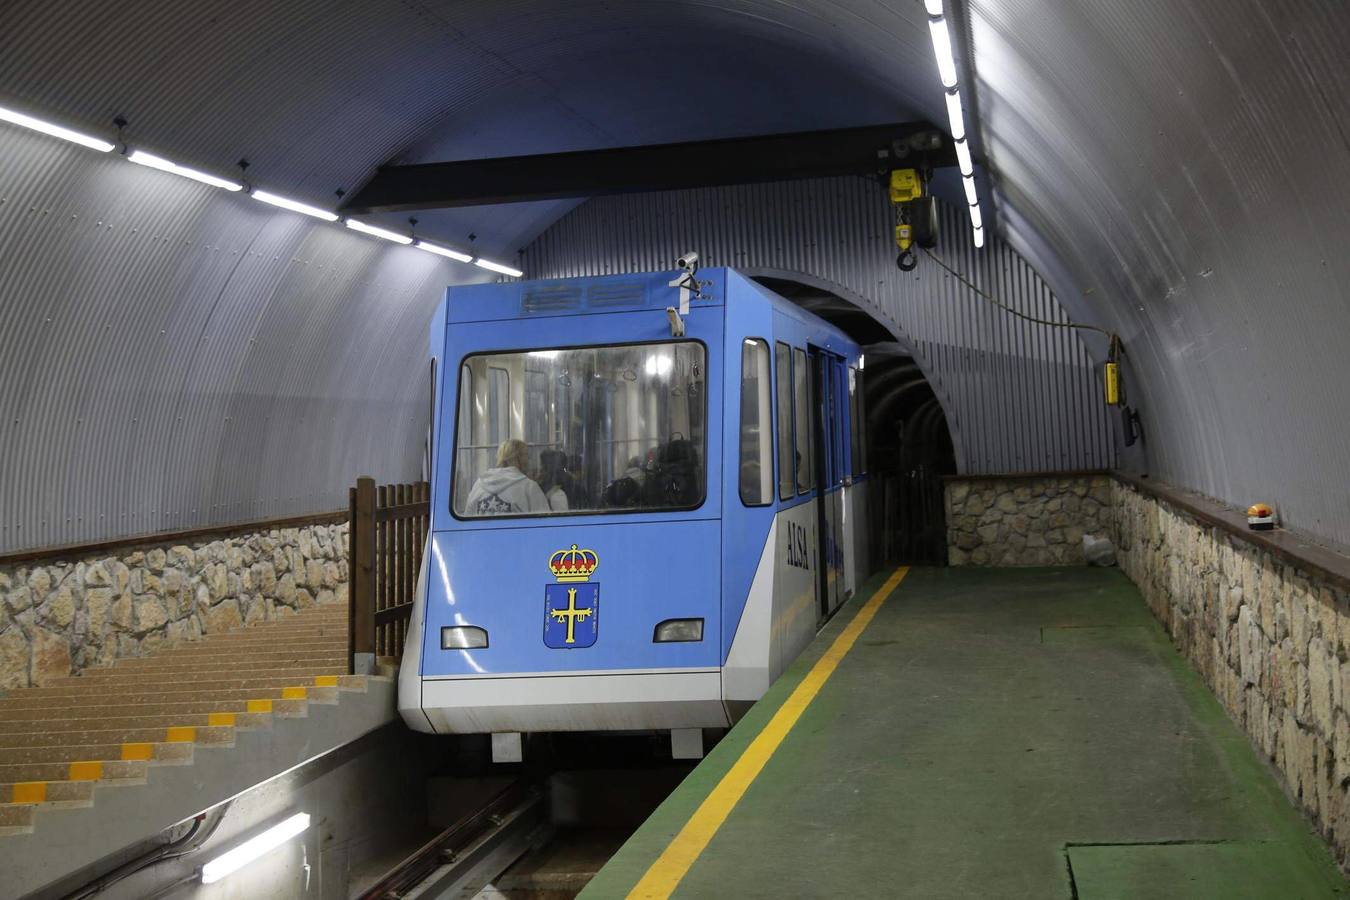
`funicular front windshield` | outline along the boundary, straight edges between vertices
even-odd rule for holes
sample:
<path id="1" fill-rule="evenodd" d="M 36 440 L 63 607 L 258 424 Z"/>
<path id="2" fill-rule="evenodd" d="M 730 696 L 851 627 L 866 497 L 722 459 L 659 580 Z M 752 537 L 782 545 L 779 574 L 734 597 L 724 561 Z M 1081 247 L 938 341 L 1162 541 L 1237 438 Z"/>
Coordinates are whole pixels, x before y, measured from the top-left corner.
<path id="1" fill-rule="evenodd" d="M 700 506 L 706 493 L 706 349 L 697 341 L 672 342 L 473 355 L 465 359 L 461 371 L 454 473 L 453 512 L 460 518 L 556 515 L 686 509 Z"/>

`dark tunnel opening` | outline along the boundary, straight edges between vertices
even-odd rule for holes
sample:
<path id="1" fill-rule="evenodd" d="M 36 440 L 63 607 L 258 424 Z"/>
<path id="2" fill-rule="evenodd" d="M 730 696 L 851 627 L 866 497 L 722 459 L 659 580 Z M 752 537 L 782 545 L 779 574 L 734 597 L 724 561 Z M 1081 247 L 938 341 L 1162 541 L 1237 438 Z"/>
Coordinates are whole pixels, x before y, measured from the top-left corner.
<path id="1" fill-rule="evenodd" d="M 817 287 L 786 279 L 759 277 L 758 283 L 840 328 L 863 346 L 866 364 L 863 375 L 863 400 L 866 417 L 865 441 L 868 476 L 874 488 L 869 494 L 868 513 L 871 557 L 879 564 L 919 563 L 946 564 L 946 525 L 942 478 L 956 474 L 954 447 L 946 417 L 934 390 L 916 363 L 885 326 L 855 304 Z"/>

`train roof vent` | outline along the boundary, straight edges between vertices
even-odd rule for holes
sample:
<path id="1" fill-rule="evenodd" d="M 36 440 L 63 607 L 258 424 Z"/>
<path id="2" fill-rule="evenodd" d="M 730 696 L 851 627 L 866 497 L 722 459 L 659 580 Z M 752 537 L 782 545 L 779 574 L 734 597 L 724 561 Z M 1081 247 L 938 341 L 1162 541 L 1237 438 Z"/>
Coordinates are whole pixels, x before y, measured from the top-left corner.
<path id="1" fill-rule="evenodd" d="M 630 282 L 608 282 L 591 284 L 587 290 L 587 305 L 593 308 L 644 306 L 646 302 L 645 284 L 639 280 Z"/>
<path id="2" fill-rule="evenodd" d="M 523 313 L 546 313 L 566 311 L 580 308 L 581 290 L 575 286 L 560 284 L 538 284 L 526 288 L 522 295 L 521 308 Z"/>

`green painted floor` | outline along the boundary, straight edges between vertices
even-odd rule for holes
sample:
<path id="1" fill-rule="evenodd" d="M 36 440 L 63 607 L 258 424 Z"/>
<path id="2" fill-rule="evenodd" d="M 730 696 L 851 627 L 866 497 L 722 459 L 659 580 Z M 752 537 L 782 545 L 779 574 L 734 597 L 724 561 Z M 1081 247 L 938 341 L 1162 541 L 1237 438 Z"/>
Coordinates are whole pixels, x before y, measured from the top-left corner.
<path id="1" fill-rule="evenodd" d="M 680 883 L 673 896 L 701 898 L 909 897 L 922 898 L 1305 898 L 1350 895 L 1325 846 L 1288 802 L 1245 739 L 1173 648 L 1131 583 L 1115 569 L 915 569 L 890 597 Z M 859 607 L 855 600 L 591 882 L 582 898 L 623 898 Z M 863 601 L 885 580 L 878 575 L 859 594 Z"/>

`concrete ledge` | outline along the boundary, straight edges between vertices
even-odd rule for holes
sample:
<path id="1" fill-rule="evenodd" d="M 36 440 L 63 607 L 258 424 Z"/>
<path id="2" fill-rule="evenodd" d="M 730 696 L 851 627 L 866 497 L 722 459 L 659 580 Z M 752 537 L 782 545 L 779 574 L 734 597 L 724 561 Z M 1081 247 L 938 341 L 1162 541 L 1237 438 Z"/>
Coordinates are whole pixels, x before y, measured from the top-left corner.
<path id="1" fill-rule="evenodd" d="M 1314 577 L 1334 584 L 1342 590 L 1350 590 L 1350 557 L 1318 544 L 1285 529 L 1277 528 L 1271 531 L 1254 531 L 1248 527 L 1245 512 L 1194 492 L 1146 477 L 1115 471 L 1112 476 L 1122 484 L 1172 505 L 1201 522 L 1221 529 L 1268 552 L 1285 562 L 1295 565 Z"/>
<path id="2" fill-rule="evenodd" d="M 163 830 L 351 742 L 397 718 L 395 680 L 388 678 L 370 677 L 366 692 L 344 692 L 338 705 L 309 705 L 305 718 L 274 718 L 271 728 L 238 732 L 234 748 L 196 747 L 191 765 L 150 767 L 146 785 L 131 787 L 97 786 L 92 809 L 39 809 L 35 833 L 0 837 L 0 866 L 4 897 L 43 896 L 42 889 L 69 874 L 157 834 Z"/>

